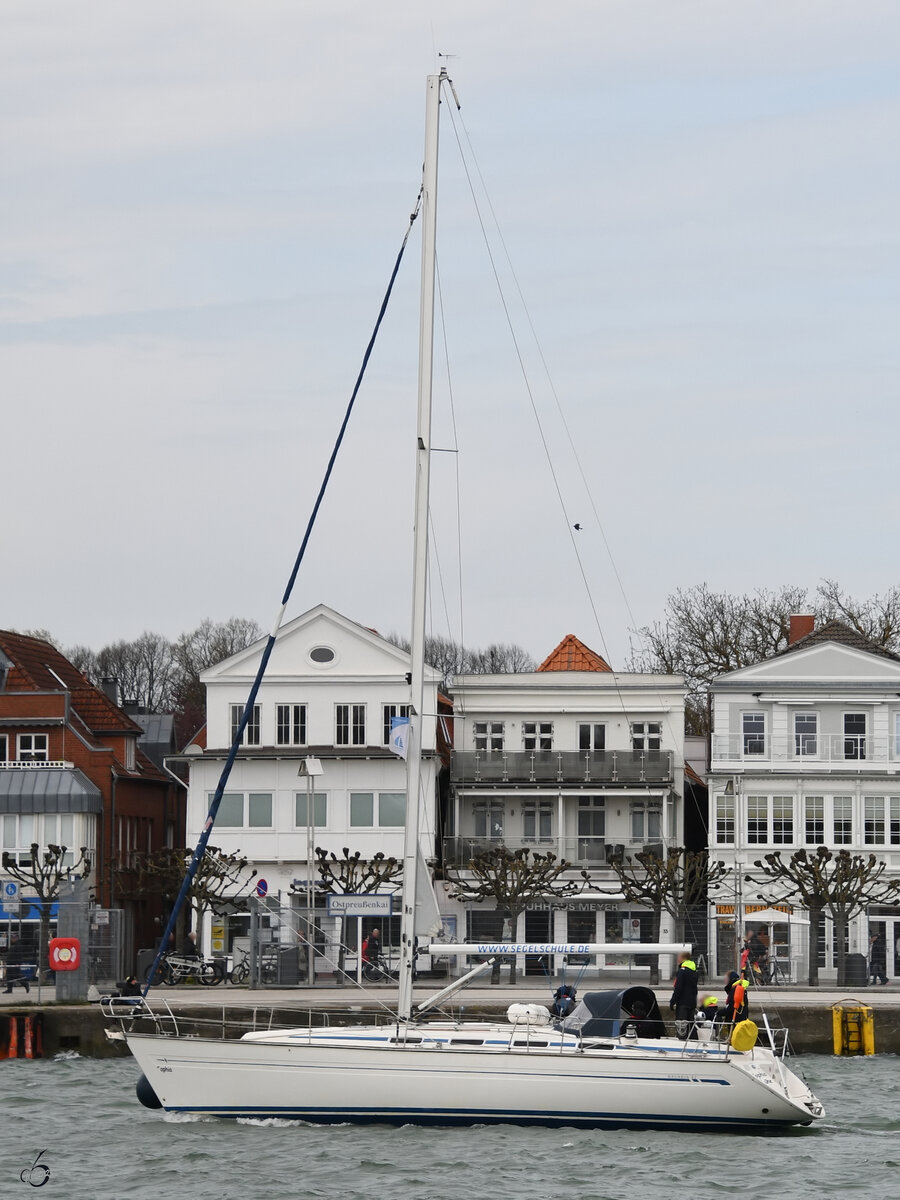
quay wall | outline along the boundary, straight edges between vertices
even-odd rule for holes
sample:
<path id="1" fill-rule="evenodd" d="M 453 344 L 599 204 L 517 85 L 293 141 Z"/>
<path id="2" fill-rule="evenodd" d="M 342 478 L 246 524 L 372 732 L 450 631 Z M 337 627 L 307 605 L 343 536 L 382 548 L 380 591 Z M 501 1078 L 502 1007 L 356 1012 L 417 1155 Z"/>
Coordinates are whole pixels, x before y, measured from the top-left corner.
<path id="1" fill-rule="evenodd" d="M 87 1057 L 123 1057 L 129 1053 L 124 1043 L 107 1039 L 105 1029 L 111 1025 L 96 1005 L 26 1005 L 4 1006 L 0 1012 L 0 1046 L 6 1044 L 9 1019 L 15 1015 L 42 1014 L 43 1057 L 48 1058 L 62 1052 L 73 1051 Z M 827 1054 L 833 1053 L 832 1010 L 830 1004 L 794 1004 L 781 1014 L 789 1027 L 792 1048 L 796 1053 Z M 254 1021 L 259 1025 L 270 1006 L 257 1004 L 230 1004 L 226 1007 L 184 1003 L 177 1007 L 179 1029 L 184 1032 L 200 1033 L 212 1023 L 216 1036 L 221 1036 L 223 1022 L 246 1025 Z M 276 1023 L 294 1026 L 309 1021 L 312 1025 L 357 1023 L 361 1021 L 387 1022 L 385 1010 L 326 1002 L 303 1006 L 303 1018 L 299 1020 L 300 1006 L 285 1009 Z M 873 1007 L 876 1054 L 900 1054 L 900 1007 L 899 1003 Z M 507 1004 L 476 1001 L 465 1006 L 466 1019 L 504 1019 Z M 759 1012 L 750 1014 L 761 1025 Z"/>

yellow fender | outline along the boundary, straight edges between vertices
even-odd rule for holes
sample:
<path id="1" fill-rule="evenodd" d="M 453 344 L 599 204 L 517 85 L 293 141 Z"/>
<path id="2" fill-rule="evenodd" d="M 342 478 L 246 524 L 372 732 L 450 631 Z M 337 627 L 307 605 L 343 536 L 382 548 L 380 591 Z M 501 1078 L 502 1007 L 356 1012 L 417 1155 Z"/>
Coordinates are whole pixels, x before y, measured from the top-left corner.
<path id="1" fill-rule="evenodd" d="M 749 1051 L 755 1046 L 758 1036 L 758 1027 L 753 1021 L 746 1019 L 734 1025 L 730 1041 L 732 1048 L 738 1051 Z"/>

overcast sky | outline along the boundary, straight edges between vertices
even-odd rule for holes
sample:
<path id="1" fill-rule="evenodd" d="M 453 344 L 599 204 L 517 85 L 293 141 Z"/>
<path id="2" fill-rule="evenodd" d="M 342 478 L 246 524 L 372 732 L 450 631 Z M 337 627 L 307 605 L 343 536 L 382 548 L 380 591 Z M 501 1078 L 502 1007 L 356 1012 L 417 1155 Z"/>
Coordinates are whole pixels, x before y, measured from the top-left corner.
<path id="1" fill-rule="evenodd" d="M 624 665 L 631 623 L 655 620 L 671 590 L 701 581 L 732 591 L 835 579 L 862 596 L 897 583 L 897 406 L 900 255 L 900 6 L 895 1 L 559 0 L 346 3 L 341 0 L 155 0 L 154 4 L 7 0 L 0 15 L 0 365 L 3 411 L 0 626 L 49 628 L 63 644 L 99 644 L 152 629 L 173 637 L 206 617 L 253 616 L 267 627 L 276 609 L 421 179 L 425 78 L 444 52 L 463 107 L 455 126 L 483 174 L 482 217 L 494 210 L 541 347 L 536 348 L 495 232 L 493 243 L 566 512 L 562 511 L 483 244 L 446 104 L 442 140 L 439 253 L 457 442 L 453 439 L 442 334 L 437 356 L 435 443 L 460 453 L 436 456 L 432 510 L 451 633 L 469 642 L 518 641 L 540 659 L 569 631 Z M 412 245 L 288 615 L 321 601 L 384 633 L 409 627 L 419 247 Z M 540 361 L 544 356 L 613 556 L 608 554 Z M 434 630 L 447 632 L 443 595 L 434 590 Z"/>

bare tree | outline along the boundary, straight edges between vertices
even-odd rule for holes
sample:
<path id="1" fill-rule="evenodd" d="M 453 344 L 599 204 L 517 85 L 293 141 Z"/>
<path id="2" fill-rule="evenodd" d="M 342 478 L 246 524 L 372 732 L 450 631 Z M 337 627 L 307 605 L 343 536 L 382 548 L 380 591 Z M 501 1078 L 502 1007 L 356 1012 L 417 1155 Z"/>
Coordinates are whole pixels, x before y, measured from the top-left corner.
<path id="1" fill-rule="evenodd" d="M 466 864 L 466 874 L 455 868 L 445 868 L 445 878 L 452 884 L 448 897 L 465 902 L 483 903 L 492 900 L 501 912 L 508 914 L 514 939 L 519 916 L 536 902 L 571 896 L 583 890 L 589 881 L 588 873 L 581 869 L 578 879 L 562 879 L 563 875 L 577 869 L 564 859 L 559 859 L 552 853 L 541 854 L 525 848 L 514 850 L 499 846 L 479 852 Z M 516 955 L 510 960 L 509 983 L 516 984 Z"/>
<path id="2" fill-rule="evenodd" d="M 58 900 L 62 879 L 68 879 L 72 873 L 78 873 L 85 879 L 90 874 L 91 866 L 86 847 L 82 847 L 76 860 L 70 863 L 65 862 L 68 847 L 50 844 L 42 853 L 37 843 L 30 846 L 30 861 L 20 863 L 5 850 L 2 854 L 2 866 L 4 871 L 19 883 L 34 891 L 40 915 L 40 958 L 39 969 L 43 974 L 48 967 L 51 913 L 52 905 Z"/>
<path id="3" fill-rule="evenodd" d="M 176 736 L 179 744 L 184 745 L 205 722 L 205 687 L 199 679 L 203 671 L 246 648 L 262 636 L 262 628 L 253 619 L 233 617 L 218 623 L 205 619 L 196 629 L 180 636 L 174 644 L 173 653 L 178 673 L 173 692 L 173 705 L 176 715 Z"/>
<path id="4" fill-rule="evenodd" d="M 659 941 L 662 911 L 667 912 L 674 920 L 676 939 L 684 940 L 686 924 L 693 911 L 707 903 L 710 891 L 716 890 L 730 870 L 722 861 L 711 862 L 707 851 L 690 851 L 674 846 L 664 854 L 645 851 L 610 862 L 626 901 L 650 909 L 653 921 L 653 940 Z M 650 965 L 652 985 L 659 982 L 658 958 L 654 956 Z"/>
<path id="5" fill-rule="evenodd" d="M 748 595 L 713 592 L 705 583 L 676 591 L 667 598 L 663 619 L 637 631 L 644 644 L 642 650 L 631 656 L 630 669 L 685 675 L 686 685 L 686 723 L 688 733 L 708 732 L 707 691 L 714 677 L 767 659 L 788 646 L 791 614 L 808 613 L 814 616 L 818 625 L 834 617 L 844 621 L 879 645 L 894 650 L 900 643 L 900 588 L 892 588 L 884 595 L 861 601 L 848 596 L 833 580 L 822 582 L 811 600 L 807 589 L 788 585 L 774 591 L 760 590 Z"/>
<path id="6" fill-rule="evenodd" d="M 382 887 L 397 888 L 402 877 L 403 865 L 398 860 L 379 851 L 370 859 L 363 859 L 359 850 L 352 854 L 346 846 L 340 857 L 320 847 L 315 847 L 316 868 L 319 875 L 318 890 L 330 894 L 345 895 L 368 894 L 380 891 Z M 338 985 L 342 985 L 344 980 L 345 944 L 341 934 L 338 945 Z M 306 893 L 305 885 L 291 884 L 291 891 L 297 894 Z"/>
<path id="7" fill-rule="evenodd" d="M 816 621 L 835 619 L 841 620 L 878 645 L 896 651 L 900 646 L 900 587 L 889 588 L 884 594 L 861 600 L 850 597 L 835 581 L 825 580 L 817 588 Z"/>
<path id="8" fill-rule="evenodd" d="M 536 670 L 535 660 L 524 648 L 514 643 L 494 643 L 483 649 L 471 649 L 449 637 L 438 635 L 427 636 L 425 643 L 425 658 L 428 664 L 441 672 L 445 686 L 451 686 L 454 677 L 461 674 L 516 673 Z M 391 632 L 385 639 L 408 652 L 410 645 L 408 638 Z"/>
<path id="9" fill-rule="evenodd" d="M 828 911 L 834 920 L 838 967 L 838 986 L 846 986 L 846 937 L 850 920 L 874 904 L 900 904 L 900 879 L 883 880 L 887 864 L 872 855 L 853 855 L 844 848 L 836 852 L 820 845 L 812 855 L 800 848 L 785 862 L 778 851 L 771 853 L 753 864 L 769 885 L 758 897 L 771 903 L 795 898 L 808 911 L 810 922 L 808 932 L 809 986 L 818 986 L 817 936 L 822 915 Z M 760 880 L 748 875 L 745 881 L 759 885 Z"/>

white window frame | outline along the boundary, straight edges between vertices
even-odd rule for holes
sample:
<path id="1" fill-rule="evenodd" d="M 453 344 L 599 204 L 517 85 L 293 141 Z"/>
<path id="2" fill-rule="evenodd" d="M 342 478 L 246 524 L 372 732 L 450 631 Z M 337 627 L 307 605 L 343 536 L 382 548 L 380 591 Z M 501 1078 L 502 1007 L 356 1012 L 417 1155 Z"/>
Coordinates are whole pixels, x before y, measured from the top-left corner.
<path id="1" fill-rule="evenodd" d="M 715 841 L 717 845 L 735 845 L 735 826 L 736 814 L 735 797 L 724 792 L 717 792 L 715 803 Z"/>
<path id="2" fill-rule="evenodd" d="M 223 793 L 222 802 L 227 798 L 230 804 L 239 798 L 241 809 L 241 819 L 240 824 L 231 823 L 227 824 L 223 823 L 221 804 L 217 821 L 223 830 L 240 829 L 246 831 L 273 830 L 275 826 L 275 794 L 271 791 L 252 790 L 240 791 L 235 790 Z M 270 819 L 268 824 L 250 824 L 251 809 L 254 801 L 260 798 L 268 799 L 270 806 Z M 207 804 L 211 804 L 214 794 L 210 791 L 207 795 Z"/>
<path id="3" fill-rule="evenodd" d="M 832 843 L 837 846 L 849 846 L 853 844 L 854 830 L 853 796 L 849 794 L 832 795 L 831 804 Z M 849 816 L 849 833 L 844 827 L 838 835 L 838 825 L 837 806 L 840 801 L 842 815 L 840 820 L 843 827 Z"/>
<path id="4" fill-rule="evenodd" d="M 260 745 L 260 705 L 255 704 L 243 734 L 241 745 Z M 244 704 L 230 704 L 230 740 L 229 744 L 233 744 L 245 706 Z"/>
<path id="5" fill-rule="evenodd" d="M 366 746 L 366 703 L 349 702 L 335 704 L 335 746 L 355 747 Z M 345 734 L 342 738 L 342 727 Z"/>
<path id="6" fill-rule="evenodd" d="M 605 743 L 606 725 L 602 722 L 578 722 L 578 747 L 580 752 L 600 752 L 605 751 L 606 747 Z"/>
<path id="7" fill-rule="evenodd" d="M 641 722 L 632 722 L 630 728 L 632 750 L 637 751 L 657 751 L 662 749 L 662 721 L 645 721 Z"/>
<path id="8" fill-rule="evenodd" d="M 766 845 L 770 843 L 770 830 L 771 810 L 770 799 L 768 795 L 753 794 L 746 797 L 746 837 L 747 845 Z M 751 804 L 753 813 L 751 817 Z"/>
<path id="9" fill-rule="evenodd" d="M 8 735 L 4 734 L 0 734 L 0 762 L 4 762 L 8 761 Z"/>
<path id="10" fill-rule="evenodd" d="M 865 761 L 867 757 L 867 746 L 869 722 L 867 713 L 857 710 L 842 712 L 843 757 L 845 761 Z M 861 734 L 847 732 L 847 724 L 848 718 L 859 718 L 863 719 L 863 730 Z M 851 752 L 847 753 L 849 744 Z"/>
<path id="11" fill-rule="evenodd" d="M 803 797 L 803 844 L 809 846 L 826 845 L 825 828 L 825 795 L 808 795 Z"/>
<path id="12" fill-rule="evenodd" d="M 17 737 L 17 762 L 49 762 L 49 736 L 45 733 L 19 733 Z M 43 749 L 38 748 L 37 742 L 43 742 Z M 26 741 L 30 743 L 27 750 L 25 746 Z"/>
<path id="13" fill-rule="evenodd" d="M 818 737 L 819 731 L 818 712 L 806 710 L 793 712 L 794 756 L 800 758 L 818 758 Z M 807 729 L 801 730 L 797 728 L 800 721 L 812 722 L 812 733 Z"/>
<path id="14" fill-rule="evenodd" d="M 473 809 L 475 838 L 481 840 L 500 843 L 504 840 L 504 829 L 506 813 L 506 804 L 501 800 L 485 800 L 473 802 Z"/>
<path id="15" fill-rule="evenodd" d="M 662 800 L 649 800 L 638 800 L 630 802 L 630 817 L 631 839 L 633 843 L 650 844 L 663 842 L 663 823 Z"/>
<path id="16" fill-rule="evenodd" d="M 522 802 L 523 829 L 523 841 L 527 843 L 538 843 L 545 844 L 554 842 L 553 827 L 553 817 L 556 806 L 554 801 L 529 799 Z"/>
<path id="17" fill-rule="evenodd" d="M 756 710 L 742 711 L 740 715 L 741 721 L 741 757 L 764 758 L 766 753 L 766 730 L 767 724 L 765 712 Z M 748 720 L 755 725 L 761 723 L 761 730 L 756 728 L 747 729 Z M 756 748 L 747 748 L 759 746 Z"/>
<path id="18" fill-rule="evenodd" d="M 395 718 L 404 719 L 408 719 L 410 716 L 411 704 L 406 704 L 386 703 L 382 705 L 382 745 L 390 745 L 391 720 Z"/>
<path id="19" fill-rule="evenodd" d="M 795 845 L 796 833 L 795 808 L 793 795 L 785 794 L 772 795 L 770 810 L 771 818 L 770 837 L 772 845 L 783 846 Z"/>
<path id="20" fill-rule="evenodd" d="M 313 806 L 312 804 L 313 829 L 319 829 L 326 828 L 328 819 L 328 792 L 312 792 Z M 296 791 L 294 795 L 294 829 L 308 829 L 308 823 L 305 817 L 300 820 L 300 808 L 301 802 L 305 815 L 307 803 L 307 791 Z"/>
<path id="21" fill-rule="evenodd" d="M 522 740 L 523 750 L 527 752 L 545 752 L 553 750 L 553 721 L 522 721 Z"/>
<path id="22" fill-rule="evenodd" d="M 473 721 L 473 744 L 474 750 L 482 753 L 503 752 L 505 743 L 505 723 L 501 721 L 485 721 Z"/>
<path id="23" fill-rule="evenodd" d="M 278 703 L 276 707 L 275 746 L 307 746 L 308 729 L 307 724 L 307 703 Z"/>

